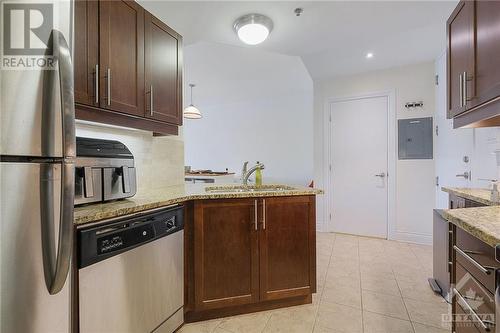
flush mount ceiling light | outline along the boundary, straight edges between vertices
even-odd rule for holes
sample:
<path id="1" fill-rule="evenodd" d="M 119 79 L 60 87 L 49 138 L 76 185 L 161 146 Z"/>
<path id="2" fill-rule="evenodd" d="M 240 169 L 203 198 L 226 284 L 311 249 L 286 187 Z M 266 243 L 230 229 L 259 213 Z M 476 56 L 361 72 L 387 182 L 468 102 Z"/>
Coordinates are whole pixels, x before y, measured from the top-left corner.
<path id="1" fill-rule="evenodd" d="M 269 17 L 259 14 L 247 14 L 237 19 L 234 23 L 233 27 L 239 38 L 243 42 L 250 45 L 256 45 L 263 42 L 268 36 L 272 30 L 273 26 L 273 22 Z"/>
<path id="2" fill-rule="evenodd" d="M 373 58 L 374 54 L 370 52 L 366 54 L 366 58 L 369 59 Z"/>
<path id="3" fill-rule="evenodd" d="M 187 107 L 184 109 L 183 114 L 184 118 L 191 119 L 198 119 L 202 118 L 201 111 L 200 113 L 199 109 L 194 106 L 193 101 L 193 97 L 192 90 L 193 92 L 193 87 L 195 87 L 195 84 L 189 84 L 189 86 L 191 90 L 191 104 Z"/>

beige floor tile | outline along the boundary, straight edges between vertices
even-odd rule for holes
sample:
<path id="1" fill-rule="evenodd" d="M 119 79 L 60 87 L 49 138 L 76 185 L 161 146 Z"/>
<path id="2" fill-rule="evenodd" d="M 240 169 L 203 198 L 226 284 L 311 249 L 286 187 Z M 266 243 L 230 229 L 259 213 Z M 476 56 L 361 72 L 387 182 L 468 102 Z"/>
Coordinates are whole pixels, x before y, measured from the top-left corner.
<path id="1" fill-rule="evenodd" d="M 305 305 L 296 306 L 274 310 L 272 311 L 273 315 L 278 314 L 282 317 L 288 318 L 294 320 L 298 320 L 302 322 L 306 322 L 312 325 L 314 324 L 318 310 L 319 306 L 318 304 L 307 304 Z"/>
<path id="2" fill-rule="evenodd" d="M 322 303 L 326 302 L 340 304 L 357 308 L 361 308 L 361 293 L 360 288 L 353 288 L 342 286 L 336 286 L 332 288 L 325 288 L 322 295 L 321 302 Z"/>
<path id="3" fill-rule="evenodd" d="M 338 304 L 321 303 L 319 309 L 314 332 L 324 332 L 347 333 L 362 333 L 362 317 L 361 310 L 351 307 Z"/>
<path id="4" fill-rule="evenodd" d="M 369 278 L 390 279 L 395 279 L 395 276 L 391 268 L 387 266 L 366 266 L 362 265 L 360 269 L 360 274 L 362 279 L 365 278 Z"/>
<path id="5" fill-rule="evenodd" d="M 213 333 L 215 329 L 219 326 L 222 320 L 218 319 L 214 320 L 211 320 L 194 323 L 186 324 L 177 332 L 179 333 Z"/>
<path id="6" fill-rule="evenodd" d="M 449 310 L 448 305 L 445 301 L 428 302 L 424 302 L 411 299 L 404 299 L 411 321 L 414 322 L 419 323 L 438 328 L 444 328 L 442 318 L 443 314 L 447 314 Z"/>
<path id="7" fill-rule="evenodd" d="M 403 280 L 398 280 L 398 284 L 402 294 L 403 298 L 407 298 L 424 301 L 434 302 L 438 302 L 442 301 L 442 297 L 434 292 L 430 287 L 427 279 L 424 279 L 416 281 Z"/>
<path id="8" fill-rule="evenodd" d="M 268 322 L 263 331 L 263 333 L 308 333 L 313 331 L 314 321 L 302 321 L 298 319 L 293 319 L 288 316 L 283 315 L 276 313 L 277 314 L 272 314 Z"/>
<path id="9" fill-rule="evenodd" d="M 364 333 L 413 333 L 413 329 L 412 325 L 410 321 L 403 320 L 385 316 L 378 314 L 364 311 L 363 315 Z"/>
<path id="10" fill-rule="evenodd" d="M 395 279 L 382 279 L 375 277 L 364 275 L 361 280 L 361 286 L 362 290 L 366 290 L 384 294 L 392 295 L 397 296 L 401 296 L 400 290 L 397 283 Z"/>
<path id="11" fill-rule="evenodd" d="M 250 314 L 224 318 L 218 327 L 234 333 L 258 333 L 262 332 L 266 325 L 271 315 L 271 312 L 260 312 L 258 313 Z"/>
<path id="12" fill-rule="evenodd" d="M 415 331 L 415 333 L 451 333 L 451 330 L 449 329 L 436 328 L 418 323 L 413 323 Z"/>
<path id="13" fill-rule="evenodd" d="M 395 296 L 371 292 L 372 291 L 362 291 L 362 296 L 363 310 L 397 318 L 405 320 L 409 320 L 408 314 L 406 310 L 405 305 L 401 296 Z"/>
<path id="14" fill-rule="evenodd" d="M 355 274 L 354 274 L 350 276 L 338 276 L 332 273 L 333 274 L 327 275 L 325 283 L 325 288 L 333 288 L 337 286 L 342 286 L 352 288 L 360 289 L 361 284 L 359 275 Z"/>

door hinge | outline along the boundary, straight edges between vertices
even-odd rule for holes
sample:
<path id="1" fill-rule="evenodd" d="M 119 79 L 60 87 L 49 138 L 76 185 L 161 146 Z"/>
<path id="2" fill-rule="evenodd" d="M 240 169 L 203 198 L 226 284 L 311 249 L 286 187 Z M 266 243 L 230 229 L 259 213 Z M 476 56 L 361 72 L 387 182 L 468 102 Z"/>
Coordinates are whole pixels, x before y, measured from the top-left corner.
<path id="1" fill-rule="evenodd" d="M 435 75 L 435 85 L 439 85 L 439 75 Z"/>
<path id="2" fill-rule="evenodd" d="M 330 173 L 332 170 L 332 165 L 330 163 L 329 168 Z"/>
<path id="3" fill-rule="evenodd" d="M 330 222 L 332 218 L 332 214 L 330 212 L 329 217 Z"/>
<path id="4" fill-rule="evenodd" d="M 435 127 L 435 133 L 437 137 L 439 134 L 439 128 L 437 124 Z"/>
<path id="5" fill-rule="evenodd" d="M 436 176 L 435 179 L 435 185 L 438 186 L 439 186 L 439 176 Z"/>
<path id="6" fill-rule="evenodd" d="M 329 122 L 333 121 L 332 120 L 331 115 L 329 115 Z"/>

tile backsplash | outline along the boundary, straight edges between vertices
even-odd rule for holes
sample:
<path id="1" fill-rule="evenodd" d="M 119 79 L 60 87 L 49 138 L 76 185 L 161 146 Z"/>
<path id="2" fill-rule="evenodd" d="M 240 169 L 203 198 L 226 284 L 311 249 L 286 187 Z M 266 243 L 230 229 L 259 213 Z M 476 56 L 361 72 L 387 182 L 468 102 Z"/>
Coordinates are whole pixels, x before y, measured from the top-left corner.
<path id="1" fill-rule="evenodd" d="M 154 137 L 151 132 L 109 126 L 86 122 L 77 121 L 76 128 L 76 132 L 77 136 L 93 138 L 110 139 L 119 141 L 126 145 L 134 155 L 138 185 L 137 196 L 149 189 L 153 189 L 173 185 L 180 185 L 184 183 L 184 144 L 182 132 L 177 136 Z"/>

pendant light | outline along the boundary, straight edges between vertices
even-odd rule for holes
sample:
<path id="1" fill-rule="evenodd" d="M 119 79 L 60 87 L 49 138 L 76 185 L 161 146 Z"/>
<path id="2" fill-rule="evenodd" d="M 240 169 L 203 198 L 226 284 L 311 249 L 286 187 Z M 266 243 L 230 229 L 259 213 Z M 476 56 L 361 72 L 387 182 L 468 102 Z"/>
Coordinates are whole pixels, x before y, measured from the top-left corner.
<path id="1" fill-rule="evenodd" d="M 193 87 L 195 87 L 195 84 L 189 84 L 189 85 L 191 92 L 191 104 L 187 107 L 185 108 L 183 112 L 184 118 L 191 119 L 198 119 L 202 118 L 202 116 L 199 110 L 193 104 Z"/>

